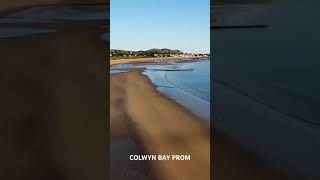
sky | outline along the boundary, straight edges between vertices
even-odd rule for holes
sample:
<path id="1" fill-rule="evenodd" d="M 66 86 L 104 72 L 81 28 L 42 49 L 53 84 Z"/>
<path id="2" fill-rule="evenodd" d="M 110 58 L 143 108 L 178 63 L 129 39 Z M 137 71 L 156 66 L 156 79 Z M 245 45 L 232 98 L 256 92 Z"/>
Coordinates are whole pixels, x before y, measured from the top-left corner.
<path id="1" fill-rule="evenodd" d="M 111 49 L 136 50 L 146 50 L 154 48 L 166 48 L 182 50 L 183 52 L 194 53 L 210 53 L 210 0 L 111 0 L 110 5 L 110 39 Z"/>

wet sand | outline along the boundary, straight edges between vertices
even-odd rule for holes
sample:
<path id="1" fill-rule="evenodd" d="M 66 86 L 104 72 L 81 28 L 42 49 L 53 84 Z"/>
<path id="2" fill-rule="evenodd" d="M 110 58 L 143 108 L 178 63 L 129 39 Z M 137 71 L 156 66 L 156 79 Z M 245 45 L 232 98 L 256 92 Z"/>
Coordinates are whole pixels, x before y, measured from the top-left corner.
<path id="1" fill-rule="evenodd" d="M 212 178 L 219 180 L 230 180 L 245 179 L 249 180 L 288 179 L 288 178 L 270 168 L 253 153 L 245 149 L 223 133 L 215 133 L 212 141 L 214 149 L 210 151 L 210 130 L 204 125 L 203 120 L 196 117 L 191 113 L 180 105 L 164 96 L 157 91 L 148 78 L 137 71 L 132 71 L 124 73 L 113 74 L 110 81 L 111 95 L 110 109 L 111 113 L 110 124 L 112 139 L 111 152 L 118 143 L 122 144 L 122 153 L 113 153 L 112 155 L 120 156 L 125 156 L 127 161 L 114 161 L 114 166 L 119 168 L 123 167 L 121 172 L 134 172 L 134 177 L 145 177 L 141 179 L 144 179 L 191 179 L 205 180 L 210 179 L 210 168 Z M 128 158 L 129 154 L 191 154 L 192 161 L 129 161 Z M 143 166 L 151 168 L 148 171 L 138 168 Z M 212 162 L 210 166 L 210 155 L 212 155 Z M 130 166 L 126 165 L 131 162 Z"/>

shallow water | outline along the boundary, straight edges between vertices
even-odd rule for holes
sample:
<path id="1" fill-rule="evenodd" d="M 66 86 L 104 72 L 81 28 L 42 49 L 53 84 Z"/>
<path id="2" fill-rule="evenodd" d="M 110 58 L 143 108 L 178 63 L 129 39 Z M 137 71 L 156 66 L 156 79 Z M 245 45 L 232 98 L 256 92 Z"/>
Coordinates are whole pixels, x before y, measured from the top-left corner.
<path id="1" fill-rule="evenodd" d="M 200 62 L 189 63 L 185 63 L 180 66 L 183 68 L 191 68 L 194 70 L 192 71 L 170 71 L 166 72 L 166 78 L 168 82 L 178 88 L 180 88 L 205 101 L 209 103 L 210 101 L 210 61 L 198 61 Z"/>

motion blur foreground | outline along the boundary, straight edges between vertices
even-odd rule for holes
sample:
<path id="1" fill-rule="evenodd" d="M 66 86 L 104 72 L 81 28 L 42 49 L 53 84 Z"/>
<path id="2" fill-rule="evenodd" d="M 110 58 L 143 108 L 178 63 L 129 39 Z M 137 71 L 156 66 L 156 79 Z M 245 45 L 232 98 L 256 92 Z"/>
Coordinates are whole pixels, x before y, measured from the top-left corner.
<path id="1" fill-rule="evenodd" d="M 108 134 L 106 129 L 108 128 L 106 108 L 107 102 L 107 92 L 105 75 L 106 63 L 106 52 L 109 48 L 109 19 L 108 12 L 109 4 L 105 1 L 73 0 L 33 0 L 29 1 L 5 0 L 0 2 L 0 79 L 1 83 L 0 98 L 0 179 L 7 180 L 29 179 L 36 180 L 58 180 L 68 179 L 73 180 L 108 180 Z"/>
<path id="2" fill-rule="evenodd" d="M 213 179 L 263 179 L 267 176 L 272 179 L 276 177 L 280 179 L 302 179 L 315 180 L 320 179 L 320 115 L 319 111 L 320 101 L 319 95 L 320 89 L 319 81 L 320 77 L 320 56 L 319 52 L 320 42 L 320 37 L 319 33 L 320 25 L 319 1 L 309 0 L 302 1 L 296 0 L 287 1 L 283 0 L 219 0 L 211 2 L 211 45 L 215 60 L 212 64 L 213 104 L 212 115 L 214 132 L 213 136 L 223 134 L 243 150 L 250 153 L 238 166 L 227 164 L 219 158 L 223 152 L 215 145 L 217 141 L 213 140 Z M 263 164 L 263 169 L 256 168 L 258 164 Z M 229 154 L 238 153 L 235 149 Z M 249 162 L 254 162 L 255 166 L 251 166 Z M 240 171 L 232 170 L 234 168 Z"/>

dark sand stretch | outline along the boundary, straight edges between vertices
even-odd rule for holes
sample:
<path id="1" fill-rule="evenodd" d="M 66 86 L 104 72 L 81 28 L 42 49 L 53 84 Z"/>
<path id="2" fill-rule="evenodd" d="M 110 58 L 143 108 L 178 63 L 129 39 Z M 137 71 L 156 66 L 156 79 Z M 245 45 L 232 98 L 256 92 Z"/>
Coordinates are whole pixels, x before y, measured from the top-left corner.
<path id="1" fill-rule="evenodd" d="M 107 137 L 105 108 L 106 96 L 104 85 L 98 82 L 104 81 L 105 52 L 108 48 L 107 43 L 100 42 L 100 37 L 105 31 L 102 27 L 101 21 L 89 23 L 78 22 L 74 22 L 58 24 L 51 24 L 47 27 L 54 32 L 0 39 L 0 46 L 1 53 L 0 70 L 1 85 L 0 94 L 0 104 L 1 108 L 0 119 L 0 179 L 30 179 L 89 180 L 107 179 L 107 158 L 105 142 Z M 44 28 L 48 25 L 38 24 L 33 24 L 33 28 Z M 0 6 L 3 10 L 5 2 L 14 4 L 14 1 L 1 1 Z M 19 1 L 24 4 L 32 5 L 32 1 Z M 19 27 L 29 28 L 28 24 L 23 24 Z M 11 26 L 1 26 L 10 28 Z"/>

